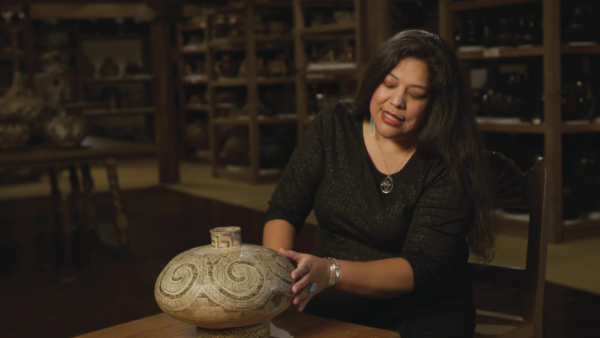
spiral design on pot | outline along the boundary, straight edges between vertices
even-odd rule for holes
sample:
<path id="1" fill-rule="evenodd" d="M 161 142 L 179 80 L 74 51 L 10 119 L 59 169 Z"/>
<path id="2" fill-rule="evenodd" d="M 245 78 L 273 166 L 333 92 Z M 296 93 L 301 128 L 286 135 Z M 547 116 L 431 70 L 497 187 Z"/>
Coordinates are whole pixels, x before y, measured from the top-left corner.
<path id="1" fill-rule="evenodd" d="M 201 273 L 202 269 L 192 262 L 173 260 L 163 271 L 157 281 L 158 286 L 157 291 L 161 296 L 156 298 L 160 306 L 175 311 L 179 311 L 187 308 L 192 304 L 199 294 L 200 288 L 193 288 L 197 283 L 203 279 Z"/>
<path id="2" fill-rule="evenodd" d="M 207 282 L 204 286 L 204 292 L 209 299 L 227 310 L 236 311 L 253 309 L 262 307 L 267 301 L 270 294 L 265 272 L 254 262 L 248 260 L 240 259 L 229 260 L 231 256 L 227 257 L 223 257 L 213 262 L 208 259 L 206 263 L 207 278 Z"/>
<path id="3" fill-rule="evenodd" d="M 289 272 L 294 270 L 294 268 L 290 261 L 276 252 L 272 250 L 261 250 L 260 253 L 264 261 L 270 262 L 273 264 L 266 264 L 271 274 L 276 277 L 277 281 L 282 284 L 281 286 L 282 290 L 286 290 L 285 294 L 291 296 L 293 295 L 289 289 L 294 283 L 294 281 L 291 277 Z"/>

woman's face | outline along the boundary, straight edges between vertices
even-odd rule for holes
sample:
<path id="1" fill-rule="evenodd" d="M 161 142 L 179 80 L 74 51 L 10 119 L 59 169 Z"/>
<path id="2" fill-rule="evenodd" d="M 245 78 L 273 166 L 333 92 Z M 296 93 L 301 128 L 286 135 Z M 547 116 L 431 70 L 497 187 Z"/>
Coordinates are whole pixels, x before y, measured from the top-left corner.
<path id="1" fill-rule="evenodd" d="M 422 61 L 412 58 L 404 58 L 386 76 L 384 80 L 375 91 L 372 96 L 370 104 L 370 113 L 376 127 L 376 131 L 383 137 L 399 141 L 413 142 L 417 131 L 422 124 L 429 100 L 429 73 L 426 66 Z"/>

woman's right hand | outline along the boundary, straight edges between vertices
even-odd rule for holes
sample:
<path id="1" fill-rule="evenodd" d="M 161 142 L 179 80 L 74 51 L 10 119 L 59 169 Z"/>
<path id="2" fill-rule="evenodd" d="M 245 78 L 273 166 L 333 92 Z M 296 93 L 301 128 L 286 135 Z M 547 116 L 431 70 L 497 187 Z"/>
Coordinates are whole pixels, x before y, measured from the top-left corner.
<path id="1" fill-rule="evenodd" d="M 280 249 L 279 253 L 290 260 L 296 265 L 296 269 L 291 274 L 291 278 L 296 281 L 291 290 L 296 295 L 293 299 L 293 304 L 297 305 L 299 311 L 303 311 L 309 301 L 317 294 L 329 286 L 330 272 L 330 267 L 329 262 L 325 259 L 308 254 L 300 253 L 290 250 Z"/>

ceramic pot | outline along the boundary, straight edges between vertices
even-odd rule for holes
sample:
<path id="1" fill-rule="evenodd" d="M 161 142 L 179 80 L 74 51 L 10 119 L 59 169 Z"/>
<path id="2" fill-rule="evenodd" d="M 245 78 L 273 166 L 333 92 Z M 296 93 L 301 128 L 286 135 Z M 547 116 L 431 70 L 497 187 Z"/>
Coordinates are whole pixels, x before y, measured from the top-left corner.
<path id="1" fill-rule="evenodd" d="M 0 123 L 0 150 L 14 150 L 22 148 L 25 146 L 30 137 L 30 127 L 26 123 L 18 121 L 4 121 Z"/>
<path id="2" fill-rule="evenodd" d="M 294 268 L 290 262 L 273 250 L 259 245 L 241 244 L 241 229 L 237 227 L 219 227 L 211 230 L 211 245 L 196 247 L 180 254 L 170 261 L 159 276 L 155 285 L 155 297 L 160 308 L 167 314 L 179 320 L 198 327 L 197 334 L 206 331 L 221 337 L 233 336 L 240 337 L 269 337 L 270 333 L 245 335 L 240 333 L 247 329 L 249 333 L 253 330 L 264 331 L 263 327 L 269 327 L 268 321 L 286 310 L 290 304 L 293 295 L 290 291 L 294 281 L 289 277 Z"/>
<path id="3" fill-rule="evenodd" d="M 64 114 L 56 116 L 46 123 L 45 128 L 45 134 L 53 143 L 62 148 L 72 148 L 80 145 L 87 133 L 87 124 L 84 118 L 77 116 L 72 116 Z"/>
<path id="4" fill-rule="evenodd" d="M 208 126 L 206 121 L 202 120 L 197 120 L 187 126 L 185 130 L 185 138 L 189 145 L 193 147 L 198 150 L 208 149 L 209 145 L 208 130 Z"/>

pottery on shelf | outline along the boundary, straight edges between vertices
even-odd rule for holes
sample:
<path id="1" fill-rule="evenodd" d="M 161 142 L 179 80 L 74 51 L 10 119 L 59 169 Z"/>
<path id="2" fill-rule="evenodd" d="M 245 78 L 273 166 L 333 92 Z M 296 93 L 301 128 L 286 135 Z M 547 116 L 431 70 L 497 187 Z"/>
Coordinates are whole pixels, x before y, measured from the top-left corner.
<path id="1" fill-rule="evenodd" d="M 5 120 L 0 122 L 0 150 L 16 150 L 24 147 L 29 139 L 30 137 L 30 127 L 25 123 L 17 120 L 11 121 Z"/>
<path id="2" fill-rule="evenodd" d="M 63 148 L 70 148 L 79 146 L 87 134 L 87 125 L 86 120 L 82 117 L 71 115 L 67 115 L 63 112 L 48 121 L 45 126 L 45 133 L 48 139 L 50 139 L 56 146 Z"/>
<path id="3" fill-rule="evenodd" d="M 12 120 L 16 118 L 29 125 L 32 135 L 42 131 L 44 123 L 51 117 L 52 113 L 47 107 L 47 102 L 43 97 L 35 93 L 30 89 L 25 86 L 23 76 L 18 72 L 16 72 L 13 79 L 13 84 L 3 99 L 2 108 L 0 112 L 0 120 Z"/>
<path id="4" fill-rule="evenodd" d="M 288 260 L 273 250 L 261 246 L 241 243 L 241 229 L 237 227 L 219 227 L 211 230 L 211 244 L 194 248 L 180 254 L 170 261 L 158 277 L 155 286 L 155 297 L 159 306 L 164 312 L 172 317 L 192 325 L 197 325 L 197 337 L 270 337 L 269 321 L 287 309 L 292 299 L 291 287 L 295 281 L 289 277 L 294 268 Z"/>
<path id="5" fill-rule="evenodd" d="M 202 120 L 196 120 L 187 126 L 185 130 L 185 139 L 189 145 L 198 150 L 203 150 L 209 148 L 208 125 L 206 121 Z"/>

